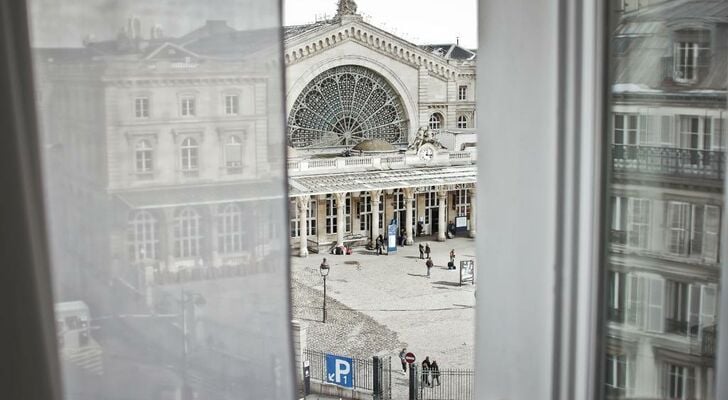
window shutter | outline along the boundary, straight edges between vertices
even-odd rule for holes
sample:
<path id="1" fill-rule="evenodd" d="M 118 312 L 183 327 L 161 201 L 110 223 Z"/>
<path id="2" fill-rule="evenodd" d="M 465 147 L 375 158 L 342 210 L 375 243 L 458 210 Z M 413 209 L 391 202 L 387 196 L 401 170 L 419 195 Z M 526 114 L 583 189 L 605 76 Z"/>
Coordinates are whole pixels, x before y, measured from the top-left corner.
<path id="1" fill-rule="evenodd" d="M 704 218 L 704 210 L 703 206 L 697 205 L 692 205 L 692 223 L 690 235 L 690 255 L 701 255 L 703 246 Z"/>
<path id="2" fill-rule="evenodd" d="M 668 115 L 666 116 L 661 116 L 660 131 L 660 140 L 662 145 L 666 147 L 675 147 L 674 130 L 674 120 L 673 116 Z"/>
<path id="3" fill-rule="evenodd" d="M 704 258 L 712 262 L 718 262 L 719 243 L 720 223 L 720 210 L 719 206 L 707 205 L 704 208 L 704 217 L 703 246 L 702 253 Z"/>
<path id="4" fill-rule="evenodd" d="M 655 277 L 646 278 L 647 282 L 648 293 L 646 305 L 646 330 L 652 332 L 662 332 L 664 328 L 664 280 L 661 278 Z"/>
<path id="5" fill-rule="evenodd" d="M 725 123 L 723 117 L 719 118 L 714 118 L 713 121 L 712 149 L 717 150 L 723 150 L 725 141 Z"/>
<path id="6" fill-rule="evenodd" d="M 636 144 L 641 145 L 645 145 L 649 144 L 650 140 L 648 136 L 648 115 L 640 113 L 638 117 L 639 120 L 638 125 L 638 138 Z"/>
<path id="7" fill-rule="evenodd" d="M 713 286 L 701 286 L 700 313 L 700 324 L 701 328 L 709 327 L 715 324 L 716 308 L 716 288 Z"/>
<path id="8" fill-rule="evenodd" d="M 688 309 L 688 328 L 690 334 L 697 334 L 699 325 L 700 317 L 700 295 L 701 291 L 699 285 L 689 285 L 688 290 L 688 302 L 689 300 Z"/>

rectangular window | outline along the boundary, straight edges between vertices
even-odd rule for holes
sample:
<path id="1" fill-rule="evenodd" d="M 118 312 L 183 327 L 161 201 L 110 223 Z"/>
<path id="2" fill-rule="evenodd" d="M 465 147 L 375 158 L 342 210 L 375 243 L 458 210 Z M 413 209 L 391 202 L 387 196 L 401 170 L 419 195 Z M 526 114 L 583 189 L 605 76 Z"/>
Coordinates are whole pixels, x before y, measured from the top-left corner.
<path id="1" fill-rule="evenodd" d="M 606 376 L 605 383 L 607 387 L 607 394 L 610 396 L 624 396 L 627 385 L 627 367 L 628 369 L 627 359 L 625 355 L 608 354 L 606 362 Z"/>
<path id="2" fill-rule="evenodd" d="M 650 215 L 651 209 L 650 204 L 650 200 L 646 199 L 630 198 L 628 203 L 627 224 L 627 243 L 630 247 L 640 249 L 647 249 L 649 236 L 650 224 Z"/>
<path id="3" fill-rule="evenodd" d="M 621 245 L 627 245 L 627 235 L 626 231 L 627 227 L 627 220 L 628 198 L 617 196 L 611 196 L 611 212 L 612 217 L 610 235 L 612 244 Z"/>
<path id="4" fill-rule="evenodd" d="M 467 100 L 467 86 L 465 85 L 460 85 L 458 88 L 458 100 L 464 101 L 462 100 Z"/>
<path id="5" fill-rule="evenodd" d="M 698 43 L 684 42 L 679 42 L 675 44 L 675 67 L 674 80 L 680 82 L 691 82 L 696 80 L 697 76 L 697 67 L 699 47 Z"/>
<path id="6" fill-rule="evenodd" d="M 149 98 L 145 97 L 137 97 L 134 102 L 135 110 L 135 118 L 149 118 Z"/>
<path id="7" fill-rule="evenodd" d="M 666 282 L 666 296 L 665 313 L 666 317 L 665 326 L 665 332 L 685 335 L 689 333 L 690 290 L 690 284 L 668 280 Z"/>
<path id="8" fill-rule="evenodd" d="M 225 95 L 225 115 L 238 115 L 239 111 L 239 95 Z"/>
<path id="9" fill-rule="evenodd" d="M 195 98 L 193 97 L 183 97 L 181 100 L 181 115 L 184 116 L 195 116 L 196 114 L 195 103 Z"/>
<path id="10" fill-rule="evenodd" d="M 333 234 L 337 233 L 338 228 L 337 221 L 337 209 L 336 198 L 332 195 L 327 195 L 326 204 L 326 234 Z"/>
<path id="11" fill-rule="evenodd" d="M 688 242 L 690 207 L 689 203 L 670 201 L 667 204 L 667 210 L 666 223 L 667 235 L 666 240 L 668 251 L 673 254 L 680 255 L 688 255 Z"/>
<path id="12" fill-rule="evenodd" d="M 666 368 L 667 374 L 666 378 L 667 382 L 665 395 L 669 399 L 689 400 L 694 399 L 694 368 L 685 366 L 667 363 Z"/>
<path id="13" fill-rule="evenodd" d="M 610 321 L 621 323 L 625 321 L 626 283 L 626 274 L 621 272 L 613 271 L 608 271 L 608 295 L 607 314 Z"/>

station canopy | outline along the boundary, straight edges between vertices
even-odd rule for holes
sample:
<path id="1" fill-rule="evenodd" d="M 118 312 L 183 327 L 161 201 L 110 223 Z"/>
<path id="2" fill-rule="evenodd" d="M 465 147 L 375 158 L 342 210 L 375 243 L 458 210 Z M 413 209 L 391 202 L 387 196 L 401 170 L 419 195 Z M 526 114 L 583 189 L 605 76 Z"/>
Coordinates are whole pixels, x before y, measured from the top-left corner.
<path id="1" fill-rule="evenodd" d="M 289 177 L 289 196 L 316 195 L 343 192 L 354 192 L 374 190 L 383 190 L 403 188 L 428 188 L 432 186 L 450 186 L 449 190 L 461 186 L 466 187 L 470 186 L 476 182 L 477 170 L 475 165 L 465 166 L 434 167 L 409 169 L 383 170 L 327 174 Z"/>

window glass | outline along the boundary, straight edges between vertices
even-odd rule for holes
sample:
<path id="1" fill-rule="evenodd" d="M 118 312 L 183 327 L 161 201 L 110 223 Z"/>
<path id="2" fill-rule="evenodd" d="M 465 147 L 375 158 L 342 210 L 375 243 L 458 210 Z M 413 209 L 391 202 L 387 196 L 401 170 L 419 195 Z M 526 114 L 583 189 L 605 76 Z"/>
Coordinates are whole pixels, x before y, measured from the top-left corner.
<path id="1" fill-rule="evenodd" d="M 283 52 L 280 2 L 252 0 L 87 1 L 28 0 L 29 12 L 45 191 L 60 362 L 66 399 L 214 400 L 249 398 L 274 400 L 295 398 L 287 258 Z"/>
<path id="2" fill-rule="evenodd" d="M 613 65 L 608 136 L 612 148 L 607 186 L 610 230 L 607 244 L 605 305 L 607 318 L 604 390 L 607 399 L 654 398 L 685 399 L 715 399 L 715 337 L 717 312 L 716 293 L 720 276 L 718 247 L 724 190 L 725 155 L 723 151 L 726 84 L 728 77 L 725 45 L 728 41 L 728 34 L 721 28 L 728 20 L 700 8 L 700 0 L 650 3 L 627 12 L 619 11 L 614 14 L 611 61 Z M 721 15 L 728 15 L 728 4 L 716 3 Z"/>

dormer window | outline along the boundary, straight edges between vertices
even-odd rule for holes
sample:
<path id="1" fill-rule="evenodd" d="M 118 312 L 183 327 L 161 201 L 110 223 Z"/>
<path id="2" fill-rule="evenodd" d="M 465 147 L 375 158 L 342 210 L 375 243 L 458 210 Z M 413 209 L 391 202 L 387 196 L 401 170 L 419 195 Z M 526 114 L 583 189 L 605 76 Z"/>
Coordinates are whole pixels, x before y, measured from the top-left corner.
<path id="1" fill-rule="evenodd" d="M 705 75 L 704 67 L 707 67 L 707 59 L 709 52 L 709 31 L 703 30 L 682 30 L 675 32 L 674 39 L 673 78 L 675 82 L 684 83 L 694 83 L 701 77 L 701 73 Z"/>

